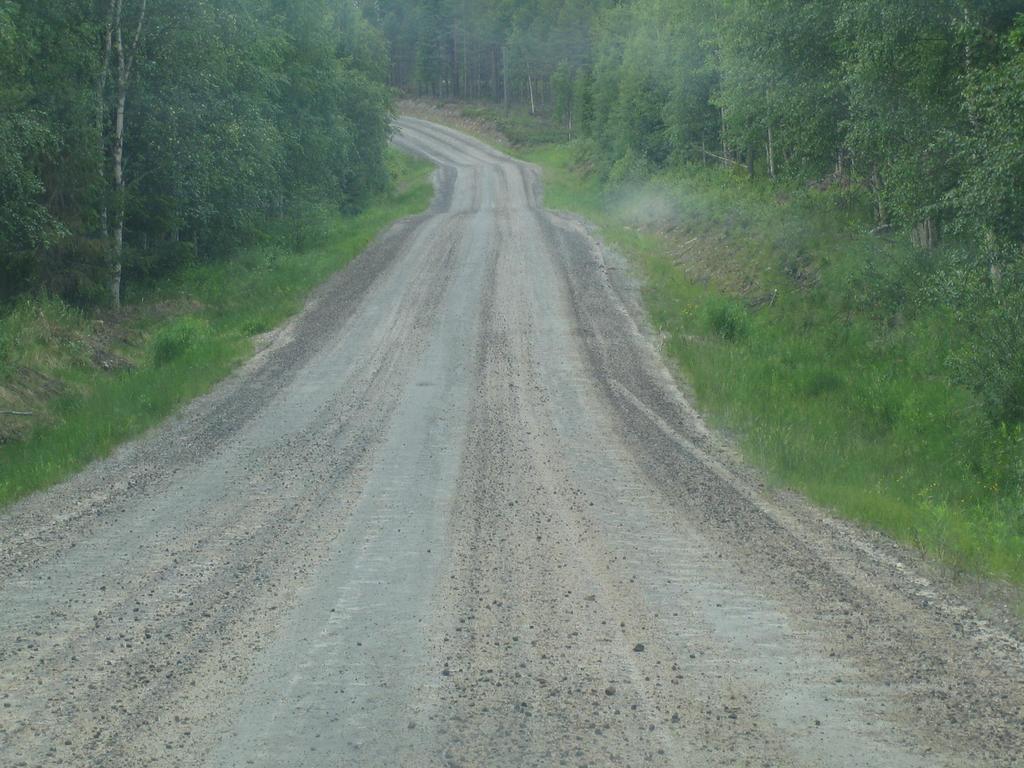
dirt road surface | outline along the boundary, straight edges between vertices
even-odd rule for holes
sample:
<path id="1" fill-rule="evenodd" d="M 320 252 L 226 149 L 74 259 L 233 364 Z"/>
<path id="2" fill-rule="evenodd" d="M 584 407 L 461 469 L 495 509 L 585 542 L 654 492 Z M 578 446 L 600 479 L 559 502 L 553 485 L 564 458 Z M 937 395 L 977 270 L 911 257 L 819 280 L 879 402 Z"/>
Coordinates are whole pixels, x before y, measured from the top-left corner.
<path id="1" fill-rule="evenodd" d="M 663 365 L 639 310 L 627 263 L 601 246 L 583 223 L 542 209 L 538 172 L 460 134 L 419 120 L 402 119 L 397 144 L 437 162 L 437 198 L 430 212 L 396 225 L 313 300 L 245 369 L 165 425 L 59 487 L 28 498 L 0 516 L 0 766 L 414 767 L 437 766 L 718 766 L 884 768 L 1024 765 L 1024 652 L 1012 630 L 982 618 L 903 550 L 790 498 L 769 494 L 703 424 Z"/>

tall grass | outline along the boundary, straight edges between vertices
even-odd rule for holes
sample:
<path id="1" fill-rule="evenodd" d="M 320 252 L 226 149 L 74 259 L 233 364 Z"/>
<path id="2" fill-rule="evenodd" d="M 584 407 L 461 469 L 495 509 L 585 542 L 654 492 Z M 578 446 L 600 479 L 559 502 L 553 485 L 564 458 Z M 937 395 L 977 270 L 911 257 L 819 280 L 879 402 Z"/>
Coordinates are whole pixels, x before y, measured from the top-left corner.
<path id="1" fill-rule="evenodd" d="M 88 364 L 89 319 L 53 300 L 27 303 L 0 319 L 0 339 L 4 339 L 6 362 L 0 360 L 0 379 L 12 376 L 15 366 L 29 366 L 62 383 L 63 395 L 46 405 L 51 422 L 33 432 L 28 439 L 0 446 L 0 506 L 58 481 L 95 459 L 109 454 L 118 444 L 144 431 L 210 388 L 253 352 L 252 336 L 275 327 L 300 309 L 309 291 L 360 253 L 378 232 L 396 219 L 424 210 L 432 197 L 428 164 L 397 154 L 392 157 L 394 181 L 392 190 L 373 201 L 363 212 L 351 217 L 322 211 L 265 245 L 245 249 L 232 258 L 192 267 L 150 288 L 138 300 L 192 308 L 188 315 L 157 318 L 142 316 L 135 329 L 142 343 L 124 351 L 135 367 L 116 373 L 103 372 Z"/>

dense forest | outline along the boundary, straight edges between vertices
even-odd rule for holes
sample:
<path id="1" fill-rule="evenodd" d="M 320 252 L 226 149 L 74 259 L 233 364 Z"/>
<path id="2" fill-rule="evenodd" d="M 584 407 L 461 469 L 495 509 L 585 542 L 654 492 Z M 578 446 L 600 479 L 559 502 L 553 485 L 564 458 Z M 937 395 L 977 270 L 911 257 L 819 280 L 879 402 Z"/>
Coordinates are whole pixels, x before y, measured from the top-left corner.
<path id="1" fill-rule="evenodd" d="M 995 423 L 1024 423 L 1024 295 L 1024 1 L 1011 0 L 479 0 L 378 0 L 374 13 L 392 48 L 391 82 L 412 95 L 487 100 L 556 119 L 584 162 L 613 185 L 643 179 L 661 169 L 713 165 L 787 189 L 818 190 L 841 205 L 865 207 L 871 231 L 912 241 L 924 255 L 943 248 L 942 267 L 930 274 L 935 301 L 946 302 L 970 331 L 966 353 L 950 357 L 960 380 L 971 381 Z"/>
<path id="2" fill-rule="evenodd" d="M 0 300 L 40 290 L 79 304 L 120 304 L 123 285 L 157 276 L 196 260 L 215 258 L 257 235 L 266 222 L 314 206 L 352 207 L 387 182 L 383 155 L 390 135 L 390 101 L 387 85 L 388 58 L 384 38 L 366 22 L 356 0 L 0 0 Z"/>
<path id="3" fill-rule="evenodd" d="M 1024 38 L 1024 4 L 1018 0 L 639 0 L 624 3 L 607 0 L 448 0 L 379 0 L 376 12 L 393 48 L 392 82 L 410 92 L 441 97 L 507 99 L 558 115 L 570 135 L 592 138 L 619 174 L 635 173 L 643 166 L 708 161 L 739 165 L 750 173 L 815 181 L 823 185 L 859 184 L 873 193 L 879 226 L 906 226 L 923 246 L 933 246 L 946 231 L 983 241 L 994 271 L 1016 256 L 1024 239 Z"/>
<path id="4" fill-rule="evenodd" d="M 715 0 L 380 0 L 363 4 L 348 0 L 0 0 L 0 299 L 40 286 L 74 301 L 118 300 L 123 271 L 141 276 L 215 252 L 259 229 L 262 221 L 311 202 L 348 206 L 382 184 L 389 111 L 385 80 L 417 95 L 515 102 L 557 116 L 568 135 L 589 140 L 607 173 L 617 178 L 673 163 L 723 163 L 756 175 L 865 190 L 872 196 L 878 228 L 905 228 L 925 248 L 947 237 L 975 244 L 986 280 L 1003 281 L 1020 268 L 1024 221 L 1024 4 L 1017 0 Z"/>

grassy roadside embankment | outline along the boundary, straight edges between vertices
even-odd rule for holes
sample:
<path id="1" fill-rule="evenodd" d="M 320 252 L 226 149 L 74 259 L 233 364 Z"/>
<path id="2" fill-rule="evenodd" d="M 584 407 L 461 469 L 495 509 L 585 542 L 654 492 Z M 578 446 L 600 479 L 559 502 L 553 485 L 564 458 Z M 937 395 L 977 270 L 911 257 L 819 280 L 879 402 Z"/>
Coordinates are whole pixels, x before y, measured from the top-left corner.
<path id="1" fill-rule="evenodd" d="M 655 328 L 665 336 L 665 351 L 691 385 L 699 405 L 713 424 L 733 434 L 746 457 L 765 471 L 774 483 L 800 490 L 812 500 L 912 544 L 961 573 L 1024 583 L 1024 438 L 1020 427 L 1004 427 L 986 414 L 977 394 L 959 380 L 952 363 L 972 337 L 936 289 L 947 254 L 915 250 L 904 236 L 881 238 L 869 233 L 870 223 L 854 195 L 754 183 L 719 169 L 681 168 L 610 185 L 593 172 L 579 146 L 549 143 L 549 127 L 530 135 L 522 117 L 506 118 L 492 109 L 493 126 L 509 122 L 521 137 L 512 144 L 514 154 L 544 168 L 546 205 L 582 214 L 600 227 L 603 237 L 633 259 L 643 277 L 645 302 Z M 488 140 L 486 108 L 472 107 L 449 122 Z"/>
<path id="2" fill-rule="evenodd" d="M 263 244 L 243 249 L 230 259 L 197 265 L 142 290 L 119 316 L 89 316 L 50 298 L 24 301 L 0 317 L 0 411 L 18 411 L 0 414 L 0 506 L 56 482 L 158 422 L 209 389 L 254 352 L 253 337 L 270 330 L 301 309 L 310 291 L 360 253 L 379 232 L 398 218 L 425 210 L 432 196 L 431 165 L 396 152 L 392 156 L 393 190 L 376 198 L 355 217 L 315 210 L 301 220 L 287 222 Z"/>

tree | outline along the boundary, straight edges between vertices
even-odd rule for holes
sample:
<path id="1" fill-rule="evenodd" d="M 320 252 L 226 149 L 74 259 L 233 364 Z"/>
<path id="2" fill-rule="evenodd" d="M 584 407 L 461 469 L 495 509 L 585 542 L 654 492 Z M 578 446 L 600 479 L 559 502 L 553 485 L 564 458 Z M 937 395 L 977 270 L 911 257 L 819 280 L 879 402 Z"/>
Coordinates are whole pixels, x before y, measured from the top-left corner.
<path id="1" fill-rule="evenodd" d="M 78 303 L 120 303 L 126 282 L 158 277 L 198 258 L 216 258 L 263 231 L 267 220 L 310 206 L 356 207 L 387 182 L 384 156 L 390 133 L 390 104 L 384 83 L 389 66 L 385 41 L 350 0 L 0 0 L 0 273 L 5 297 L 39 287 Z"/>
<path id="2" fill-rule="evenodd" d="M 126 8 L 127 0 L 110 0 L 104 37 L 103 64 L 98 92 L 101 100 L 106 98 L 107 82 L 113 79 L 113 123 L 110 128 L 110 160 L 112 169 L 114 198 L 113 249 L 111 285 L 111 298 L 115 308 L 120 308 L 124 243 L 126 192 L 124 161 L 127 98 L 134 67 L 146 20 L 147 0 L 137 0 L 137 8 Z"/>
<path id="3" fill-rule="evenodd" d="M 773 176 L 780 171 L 803 177 L 820 177 L 841 163 L 842 136 L 840 128 L 846 115 L 835 43 L 835 14 L 832 6 L 819 0 L 737 0 L 728 4 L 716 25 L 715 42 L 720 81 L 713 102 L 720 108 L 730 150 L 754 171 L 756 158 L 763 158 L 765 170 Z"/>
<path id="4" fill-rule="evenodd" d="M 947 201 L 956 212 L 956 230 L 984 244 L 990 271 L 1001 272 L 1006 268 L 1006 261 L 1022 261 L 1024 238 L 1024 124 L 1020 117 L 1024 114 L 1024 13 L 1004 39 L 996 63 L 989 67 L 972 71 L 969 75 L 965 92 L 967 113 L 972 124 L 972 131 L 958 138 L 956 147 L 963 172 L 958 184 L 948 192 Z"/>
<path id="5" fill-rule="evenodd" d="M 45 187 L 31 161 L 52 147 L 55 138 L 47 128 L 41 115 L 27 106 L 25 90 L 25 49 L 32 47 L 32 41 L 19 34 L 16 24 L 17 7 L 7 1 L 0 4 L 0 252 L 6 255 L 0 271 L 4 277 L 5 293 L 20 282 L 27 267 L 28 253 L 50 241 L 59 231 L 59 226 L 42 203 Z"/>
<path id="6" fill-rule="evenodd" d="M 551 77 L 551 84 L 554 100 L 554 115 L 556 122 L 566 127 L 568 137 L 573 138 L 573 77 L 567 60 L 563 59 L 554 70 Z"/>

